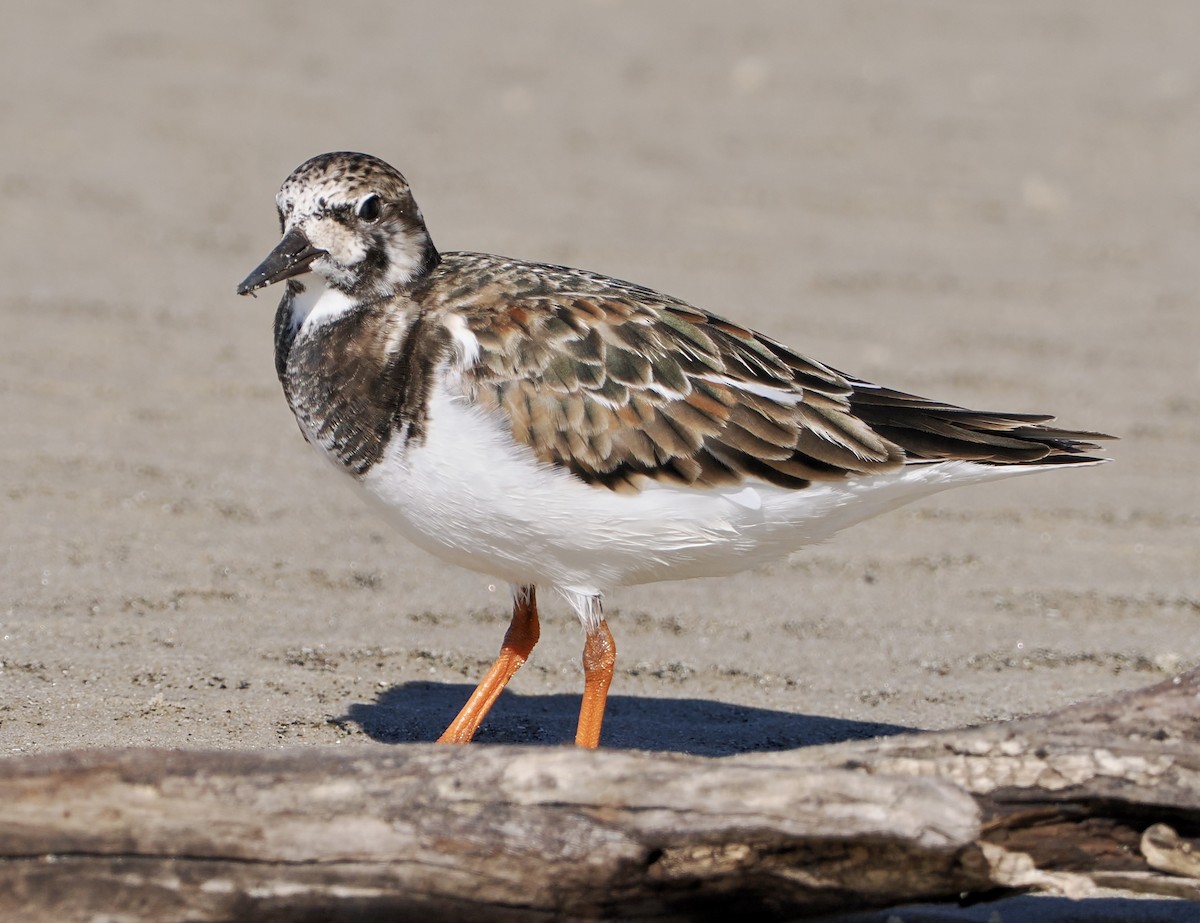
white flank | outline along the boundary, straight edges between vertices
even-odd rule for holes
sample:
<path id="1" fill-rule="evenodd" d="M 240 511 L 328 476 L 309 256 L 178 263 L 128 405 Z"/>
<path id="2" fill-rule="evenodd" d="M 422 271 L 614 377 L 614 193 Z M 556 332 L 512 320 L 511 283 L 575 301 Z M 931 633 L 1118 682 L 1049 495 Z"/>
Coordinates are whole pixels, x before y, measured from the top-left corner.
<path id="1" fill-rule="evenodd" d="M 426 442 L 406 449 L 394 441 L 383 459 L 363 479 L 360 485 L 410 541 L 447 561 L 518 584 L 554 585 L 568 595 L 595 596 L 612 587 L 664 580 L 732 574 L 786 555 L 805 545 L 826 540 L 841 529 L 936 492 L 958 485 L 1043 470 L 1036 466 L 999 467 L 959 461 L 914 465 L 889 473 L 791 490 L 760 482 L 724 489 L 701 490 L 651 483 L 638 494 L 625 494 L 587 485 L 562 470 L 538 463 L 528 447 L 514 444 L 499 415 L 469 405 L 440 385 L 432 396 Z"/>

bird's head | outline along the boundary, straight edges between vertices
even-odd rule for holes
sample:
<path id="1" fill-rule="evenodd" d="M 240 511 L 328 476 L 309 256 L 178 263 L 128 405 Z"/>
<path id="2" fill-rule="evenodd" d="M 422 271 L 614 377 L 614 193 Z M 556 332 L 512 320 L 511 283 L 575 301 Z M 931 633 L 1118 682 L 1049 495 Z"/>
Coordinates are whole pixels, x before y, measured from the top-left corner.
<path id="1" fill-rule="evenodd" d="M 283 184 L 276 198 L 283 238 L 260 265 L 238 286 L 238 294 L 251 294 L 261 287 L 312 271 L 323 277 L 328 285 L 360 301 L 389 296 L 426 273 L 439 259 L 404 175 L 380 159 L 361 153 L 337 152 L 316 156 L 297 167 Z"/>

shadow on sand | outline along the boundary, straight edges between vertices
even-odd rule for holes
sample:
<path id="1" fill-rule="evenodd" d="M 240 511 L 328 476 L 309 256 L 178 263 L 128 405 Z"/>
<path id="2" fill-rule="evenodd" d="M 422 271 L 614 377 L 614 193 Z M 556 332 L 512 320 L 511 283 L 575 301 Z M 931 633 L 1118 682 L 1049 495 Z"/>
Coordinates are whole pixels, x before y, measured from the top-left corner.
<path id="1" fill-rule="evenodd" d="M 913 729 L 898 726 L 790 713 L 700 699 L 667 699 L 617 695 L 609 697 L 602 742 L 608 748 L 670 751 L 703 756 L 725 756 L 739 753 L 777 751 L 842 741 L 892 735 Z M 374 703 L 355 703 L 336 722 L 356 725 L 373 740 L 388 743 L 434 741 L 474 691 L 471 685 L 411 681 L 382 691 Z M 578 694 L 523 695 L 505 690 L 475 739 L 481 743 L 561 744 L 573 741 L 580 699 Z"/>

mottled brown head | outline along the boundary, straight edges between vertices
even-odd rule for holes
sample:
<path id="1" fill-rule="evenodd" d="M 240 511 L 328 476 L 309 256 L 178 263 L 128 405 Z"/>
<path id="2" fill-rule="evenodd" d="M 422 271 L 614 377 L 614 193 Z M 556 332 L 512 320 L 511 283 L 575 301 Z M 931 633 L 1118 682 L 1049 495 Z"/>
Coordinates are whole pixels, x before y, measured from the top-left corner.
<path id="1" fill-rule="evenodd" d="M 329 285 L 359 301 L 386 297 L 419 278 L 439 261 L 420 211 L 402 174 L 384 161 L 369 155 L 347 151 L 317 155 L 296 168 L 283 184 L 276 199 L 284 239 L 237 290 L 243 294 L 310 270 L 324 277 Z"/>

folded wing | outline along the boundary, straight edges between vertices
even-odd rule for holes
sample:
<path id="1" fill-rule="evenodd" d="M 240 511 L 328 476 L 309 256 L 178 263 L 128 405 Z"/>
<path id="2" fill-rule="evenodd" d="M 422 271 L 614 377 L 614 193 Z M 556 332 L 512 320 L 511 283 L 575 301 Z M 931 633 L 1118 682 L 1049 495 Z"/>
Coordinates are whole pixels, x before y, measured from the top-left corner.
<path id="1" fill-rule="evenodd" d="M 543 462 L 564 467 L 588 483 L 617 490 L 638 490 L 649 479 L 703 487 L 733 485 L 751 478 L 798 490 L 818 481 L 884 472 L 908 464 L 958 459 L 1005 465 L 1092 462 L 1090 440 L 1104 436 L 1050 428 L 1044 415 L 977 412 L 921 398 L 854 379 L 737 324 L 642 287 L 563 267 L 508 262 L 496 269 L 492 285 L 480 287 L 469 307 L 456 306 L 479 345 L 478 358 L 462 375 L 468 398 L 505 416 L 515 439 L 530 446 Z"/>

